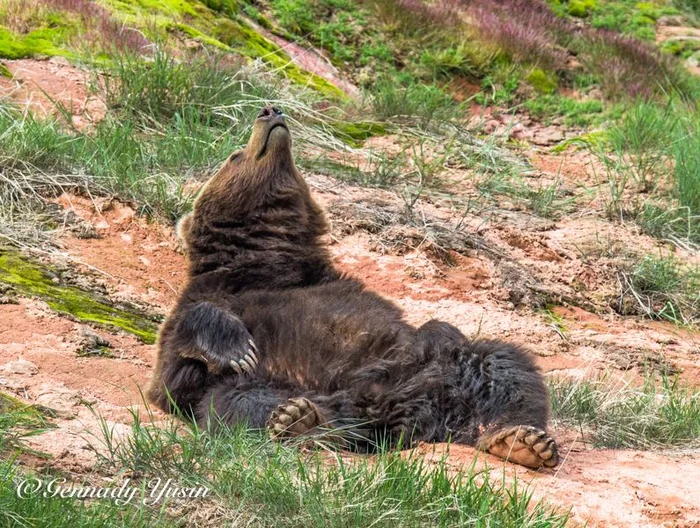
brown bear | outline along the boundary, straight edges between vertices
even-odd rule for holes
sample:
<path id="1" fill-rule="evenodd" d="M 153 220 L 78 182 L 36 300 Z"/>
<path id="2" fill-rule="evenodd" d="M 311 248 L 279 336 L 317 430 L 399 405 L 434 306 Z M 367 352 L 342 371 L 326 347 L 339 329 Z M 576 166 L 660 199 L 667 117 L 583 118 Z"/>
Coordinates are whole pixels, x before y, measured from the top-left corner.
<path id="1" fill-rule="evenodd" d="M 337 272 L 321 239 L 328 229 L 323 214 L 293 162 L 290 132 L 280 110 L 267 106 L 258 114 L 247 148 L 232 154 L 199 194 L 192 211 L 177 227 L 189 255 L 189 281 L 178 303 L 160 331 L 157 365 L 148 396 L 162 410 L 185 413 L 203 425 L 247 423 L 252 428 L 268 428 L 275 438 L 322 433 L 350 449 L 367 450 L 379 444 L 448 441 L 471 445 L 532 468 L 557 465 L 557 443 L 545 432 L 549 411 L 548 393 L 540 373 L 524 350 L 502 341 L 467 339 L 454 325 L 432 320 L 418 328 L 408 325 L 396 305 L 366 289 L 361 282 Z"/>

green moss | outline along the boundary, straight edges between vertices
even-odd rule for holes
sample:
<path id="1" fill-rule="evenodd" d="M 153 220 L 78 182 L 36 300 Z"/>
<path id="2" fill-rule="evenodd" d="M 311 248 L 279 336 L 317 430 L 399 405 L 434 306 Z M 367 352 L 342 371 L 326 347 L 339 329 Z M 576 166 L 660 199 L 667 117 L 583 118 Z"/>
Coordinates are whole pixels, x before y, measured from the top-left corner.
<path id="1" fill-rule="evenodd" d="M 571 0 L 569 3 L 568 14 L 575 17 L 582 18 L 587 17 L 590 13 L 595 7 L 595 0 Z"/>
<path id="2" fill-rule="evenodd" d="M 370 137 L 386 135 L 388 132 L 387 125 L 377 122 L 363 121 L 361 122 L 339 122 L 333 125 L 333 132 L 335 136 L 344 141 L 354 148 L 359 148 Z"/>
<path id="3" fill-rule="evenodd" d="M 654 3 L 650 2 L 640 2 L 635 5 L 635 8 L 644 16 L 652 20 L 652 23 L 662 15 L 661 9 L 660 11 L 659 6 Z"/>
<path id="4" fill-rule="evenodd" d="M 122 309 L 111 306 L 106 300 L 93 293 L 76 287 L 55 282 L 51 276 L 56 273 L 49 267 L 28 260 L 15 251 L 7 248 L 0 248 L 0 281 L 10 285 L 22 294 L 39 298 L 46 302 L 51 308 L 61 313 L 68 314 L 80 321 L 121 329 L 136 336 L 145 343 L 154 343 L 158 326 L 144 314 L 133 308 Z"/>
<path id="5" fill-rule="evenodd" d="M 546 72 L 540 68 L 536 68 L 529 73 L 526 77 L 526 81 L 540 94 L 552 94 L 557 90 L 558 84 L 556 75 L 552 73 Z"/>
<path id="6" fill-rule="evenodd" d="M 185 15 L 195 18 L 199 16 L 199 12 L 194 8 L 192 3 L 185 0 L 137 0 L 129 3 L 134 3 L 149 11 L 158 11 L 172 15 L 174 14 Z"/>
<path id="7" fill-rule="evenodd" d="M 262 27 L 268 30 L 273 30 L 274 26 L 269 19 L 268 19 L 255 7 L 251 5 L 246 5 L 243 9 L 246 16 L 253 20 Z"/>
<path id="8" fill-rule="evenodd" d="M 326 97 L 343 99 L 347 98 L 345 93 L 324 78 L 302 69 L 293 63 L 289 55 L 273 42 L 261 35 L 242 20 L 233 21 L 221 19 L 217 28 L 217 33 L 219 40 L 245 56 L 254 59 L 260 59 L 273 68 L 280 71 L 294 83 L 307 86 L 321 93 Z"/>
<path id="9" fill-rule="evenodd" d="M 60 43 L 65 42 L 68 31 L 66 27 L 58 28 L 44 28 L 33 31 L 23 36 L 16 35 L 5 28 L 0 26 L 0 57 L 10 59 L 18 59 L 30 57 L 37 55 L 46 55 L 50 56 L 59 55 L 70 57 L 75 55 L 60 47 Z"/>
<path id="10" fill-rule="evenodd" d="M 102 345 L 91 347 L 83 347 L 77 351 L 77 357 L 99 357 L 114 358 L 115 356 L 110 347 Z"/>
<path id="11" fill-rule="evenodd" d="M 231 51 L 231 48 L 217 39 L 211 37 L 192 27 L 182 23 L 177 23 L 172 25 L 172 27 L 180 31 L 202 43 L 226 51 Z"/>
<path id="12" fill-rule="evenodd" d="M 137 0 L 137 2 L 127 2 L 120 0 L 107 0 L 115 15 L 128 25 L 143 27 L 143 18 L 148 15 L 159 30 L 172 31 L 179 31 L 209 46 L 226 51 L 233 51 L 252 59 L 260 59 L 274 69 L 282 73 L 293 82 L 314 89 L 326 97 L 343 99 L 347 97 L 344 92 L 323 78 L 298 67 L 280 47 L 260 34 L 242 19 L 237 16 L 242 7 L 240 3 L 232 0 L 208 0 L 204 3 L 179 0 Z M 267 21 L 256 17 L 257 22 L 266 27 L 272 25 Z M 173 22 L 179 15 L 185 21 Z M 226 14 L 229 18 L 219 17 L 219 13 Z"/>

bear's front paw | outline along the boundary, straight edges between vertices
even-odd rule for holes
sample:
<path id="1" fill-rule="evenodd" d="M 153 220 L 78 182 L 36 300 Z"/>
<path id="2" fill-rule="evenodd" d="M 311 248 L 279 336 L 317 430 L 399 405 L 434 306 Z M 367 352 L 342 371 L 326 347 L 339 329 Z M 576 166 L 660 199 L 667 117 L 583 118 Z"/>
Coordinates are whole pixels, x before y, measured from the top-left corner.
<path id="1" fill-rule="evenodd" d="M 259 364 L 259 352 L 252 336 L 241 319 L 229 311 L 224 310 L 209 302 L 201 302 L 194 307 L 180 323 L 179 332 L 189 345 L 184 347 L 185 351 L 183 356 L 201 360 L 205 362 L 209 371 L 213 373 L 219 373 L 231 368 L 239 375 L 246 373 L 252 374 L 257 368 Z"/>
<path id="2" fill-rule="evenodd" d="M 256 354 L 257 348 L 253 340 L 249 338 L 248 343 L 249 349 L 242 358 L 238 360 L 232 359 L 230 362 L 231 367 L 240 375 L 245 371 L 246 372 L 252 374 L 259 364 L 258 358 Z"/>
<path id="3" fill-rule="evenodd" d="M 221 329 L 216 338 L 207 340 L 197 339 L 197 346 L 202 352 L 201 356 L 207 365 L 209 370 L 216 373 L 223 371 L 228 367 L 232 368 L 239 376 L 244 373 L 252 374 L 259 366 L 258 350 L 251 336 L 241 322 L 240 326 Z"/>

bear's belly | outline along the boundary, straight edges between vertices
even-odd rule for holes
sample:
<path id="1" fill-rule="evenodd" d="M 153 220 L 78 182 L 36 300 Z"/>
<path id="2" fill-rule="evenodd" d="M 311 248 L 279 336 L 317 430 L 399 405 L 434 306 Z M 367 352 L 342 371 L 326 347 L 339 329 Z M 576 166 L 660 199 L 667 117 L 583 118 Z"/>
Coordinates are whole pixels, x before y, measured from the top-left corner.
<path id="1" fill-rule="evenodd" d="M 329 380 L 350 379 L 349 373 L 379 359 L 389 359 L 403 353 L 412 341 L 415 330 L 402 319 L 401 312 L 391 303 L 371 292 L 355 288 L 339 288 L 332 284 L 323 286 L 277 292 L 251 292 L 236 300 L 240 311 L 236 310 L 251 333 L 260 353 L 261 367 L 270 377 L 283 378 L 310 390 L 315 390 L 329 384 Z"/>

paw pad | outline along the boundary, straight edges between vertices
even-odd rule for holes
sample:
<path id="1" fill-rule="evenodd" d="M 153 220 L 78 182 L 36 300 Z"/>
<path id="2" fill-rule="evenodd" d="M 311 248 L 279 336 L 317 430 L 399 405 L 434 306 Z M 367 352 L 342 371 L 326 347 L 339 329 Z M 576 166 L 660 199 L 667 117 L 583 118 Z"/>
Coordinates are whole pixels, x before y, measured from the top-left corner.
<path id="1" fill-rule="evenodd" d="M 301 397 L 299 398 L 293 398 L 279 405 L 272 413 L 268 421 L 267 426 L 273 438 L 278 439 L 293 437 L 305 434 L 324 423 L 323 418 L 314 404 L 306 398 Z"/>
<path id="2" fill-rule="evenodd" d="M 548 467 L 555 467 L 559 460 L 557 444 L 546 432 L 531 426 L 515 426 L 506 428 L 490 436 L 484 445 L 487 451 L 508 461 L 517 463 L 531 468 Z"/>

